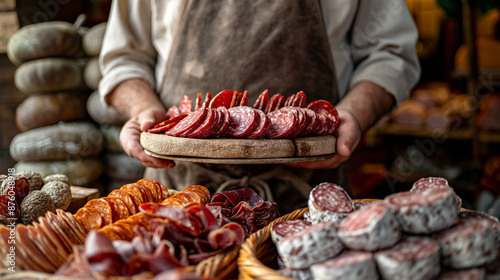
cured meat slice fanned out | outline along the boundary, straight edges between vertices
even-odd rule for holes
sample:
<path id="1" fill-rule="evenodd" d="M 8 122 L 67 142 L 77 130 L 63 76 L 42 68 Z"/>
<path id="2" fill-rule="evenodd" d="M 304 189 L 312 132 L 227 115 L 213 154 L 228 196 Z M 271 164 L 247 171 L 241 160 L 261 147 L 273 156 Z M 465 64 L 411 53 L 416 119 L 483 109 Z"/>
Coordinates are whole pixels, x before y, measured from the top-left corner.
<path id="1" fill-rule="evenodd" d="M 288 107 L 295 115 L 297 121 L 294 127 L 286 137 L 287 138 L 293 138 L 297 136 L 305 129 L 306 123 L 306 117 L 305 112 L 302 111 L 301 108 L 295 107 Z"/>
<path id="2" fill-rule="evenodd" d="M 372 251 L 389 247 L 397 243 L 401 237 L 402 233 L 401 227 L 396 217 L 390 208 L 384 202 L 378 202 L 367 205 L 363 209 L 356 211 L 345 219 L 340 225 L 338 233 L 339 237 L 344 244 L 351 249 L 358 250 Z"/>
<path id="3" fill-rule="evenodd" d="M 396 279 L 401 280 L 423 280 L 432 279 L 440 273 L 440 265 L 439 246 L 436 242 L 429 238 L 423 237 L 416 237 L 404 236 L 399 243 L 392 247 L 384 250 L 377 251 L 374 256 L 377 265 L 380 273 L 383 279 L 390 280 Z"/>
<path id="4" fill-rule="evenodd" d="M 326 182 L 318 185 L 310 192 L 308 202 L 309 212 L 309 216 L 314 224 L 315 223 L 326 221 L 331 221 L 338 223 L 341 221 L 355 210 L 353 201 L 341 186 L 331 183 L 326 183 Z"/>
<path id="5" fill-rule="evenodd" d="M 423 191 L 429 189 L 442 189 L 451 188 L 449 185 L 447 180 L 443 178 L 439 177 L 426 177 L 428 178 L 423 178 L 419 180 L 414 183 L 411 190 L 409 191 Z M 457 206 L 460 210 L 462 203 L 461 198 L 457 195 L 455 195 L 457 202 Z"/>
<path id="6" fill-rule="evenodd" d="M 283 239 L 276 244 L 277 250 L 286 266 L 297 269 L 302 269 L 310 267 L 312 264 L 320 262 L 336 256 L 345 248 L 337 237 L 335 224 L 332 222 L 324 222 L 312 226 L 304 230 Z"/>
<path id="7" fill-rule="evenodd" d="M 315 280 L 340 279 L 359 280 L 375 280 L 379 279 L 375 263 L 371 253 L 359 251 L 351 251 L 347 250 L 334 258 L 323 262 L 312 265 L 310 269 L 312 275 Z"/>
<path id="8" fill-rule="evenodd" d="M 269 93 L 267 89 L 266 89 L 259 95 L 255 102 L 253 106 L 254 109 L 258 109 L 259 110 L 264 111 L 267 105 L 269 98 Z"/>
<path id="9" fill-rule="evenodd" d="M 191 113 L 187 116 L 178 122 L 175 126 L 168 130 L 165 134 L 171 136 L 178 136 L 183 137 L 185 136 L 197 128 L 203 121 L 207 112 L 206 108 L 202 107 L 196 111 Z"/>
<path id="10" fill-rule="evenodd" d="M 311 223 L 305 220 L 297 219 L 292 220 L 287 220 L 278 222 L 274 224 L 271 228 L 271 239 L 275 244 L 285 238 L 303 230 L 313 225 Z"/>
<path id="11" fill-rule="evenodd" d="M 290 134 L 297 122 L 297 118 L 295 113 L 287 107 L 283 107 L 282 109 L 269 113 L 268 115 L 270 123 L 267 130 L 266 135 L 267 138 L 274 139 L 283 138 Z"/>
<path id="12" fill-rule="evenodd" d="M 179 107 L 181 114 L 188 113 L 192 112 L 192 101 L 190 97 L 186 95 L 184 95 L 181 99 Z"/>
<path id="13" fill-rule="evenodd" d="M 402 192 L 391 195 L 384 199 L 394 211 L 401 225 L 404 232 L 416 234 L 428 234 L 451 227 L 457 221 L 459 209 L 456 206 L 456 201 L 455 194 L 451 188 L 446 189 L 431 189 L 415 192 Z"/>
<path id="14" fill-rule="evenodd" d="M 438 242 L 441 247 L 441 253 L 442 263 L 446 266 L 457 269 L 470 268 L 483 265 L 494 260 L 498 252 L 497 233 L 494 229 L 492 223 L 485 219 L 466 218 L 458 221 L 456 225 L 439 233 L 432 237 Z"/>
<path id="15" fill-rule="evenodd" d="M 230 116 L 229 112 L 226 108 L 221 106 L 222 107 L 217 108 L 220 114 L 220 122 L 216 125 L 216 129 L 213 134 L 212 137 L 217 138 L 221 136 L 225 131 L 227 128 L 229 124 Z"/>
<path id="16" fill-rule="evenodd" d="M 299 135 L 302 136 L 309 135 L 315 127 L 317 123 L 318 119 L 317 114 L 313 111 L 309 109 L 305 108 L 301 108 L 305 115 L 305 128 L 301 131 Z"/>
<path id="17" fill-rule="evenodd" d="M 215 125 L 217 124 L 218 118 L 218 110 L 209 108 L 202 108 L 207 111 L 206 112 L 205 118 L 201 124 L 195 129 L 193 131 L 186 135 L 186 137 L 191 138 L 206 138 L 211 135 Z"/>
<path id="18" fill-rule="evenodd" d="M 229 124 L 224 134 L 230 137 L 243 138 L 250 134 L 256 119 L 257 115 L 254 109 L 250 107 L 235 107 L 228 110 L 230 115 Z"/>
<path id="19" fill-rule="evenodd" d="M 209 108 L 217 108 L 221 106 L 228 108 L 230 108 L 231 103 L 233 96 L 233 91 L 229 90 L 223 90 L 216 95 L 212 98 L 208 107 Z"/>
<path id="20" fill-rule="evenodd" d="M 246 137 L 250 139 L 253 138 L 257 138 L 263 135 L 266 131 L 270 123 L 269 119 L 265 113 L 260 110 L 255 110 L 255 111 L 257 115 L 256 120 L 251 132 L 251 133 Z"/>

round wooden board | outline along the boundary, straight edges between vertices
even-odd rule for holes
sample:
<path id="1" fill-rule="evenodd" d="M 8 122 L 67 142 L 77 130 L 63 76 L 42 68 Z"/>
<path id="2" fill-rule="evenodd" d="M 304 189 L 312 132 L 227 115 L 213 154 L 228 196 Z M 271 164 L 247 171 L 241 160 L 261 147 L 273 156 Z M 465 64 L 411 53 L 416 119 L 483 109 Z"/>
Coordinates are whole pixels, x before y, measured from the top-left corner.
<path id="1" fill-rule="evenodd" d="M 193 162 L 197 163 L 220 164 L 276 164 L 291 163 L 306 162 L 322 160 L 328 159 L 334 156 L 334 154 L 323 155 L 319 156 L 301 157 L 279 158 L 219 158 L 208 158 L 194 157 L 176 156 L 160 155 L 145 149 L 145 153 L 151 156 L 159 158 L 177 161 Z"/>
<path id="2" fill-rule="evenodd" d="M 236 139 L 232 138 L 200 139 L 193 138 L 173 137 L 162 134 L 155 134 L 143 132 L 140 137 L 140 142 L 144 149 L 159 156 L 176 157 L 177 160 L 195 158 L 220 159 L 225 162 L 229 159 L 233 159 L 240 162 L 247 159 L 259 159 L 260 163 L 271 159 L 275 162 L 285 162 L 284 159 L 294 162 L 315 160 L 314 157 L 331 155 L 335 153 L 336 142 L 336 138 L 332 135 L 286 139 Z"/>

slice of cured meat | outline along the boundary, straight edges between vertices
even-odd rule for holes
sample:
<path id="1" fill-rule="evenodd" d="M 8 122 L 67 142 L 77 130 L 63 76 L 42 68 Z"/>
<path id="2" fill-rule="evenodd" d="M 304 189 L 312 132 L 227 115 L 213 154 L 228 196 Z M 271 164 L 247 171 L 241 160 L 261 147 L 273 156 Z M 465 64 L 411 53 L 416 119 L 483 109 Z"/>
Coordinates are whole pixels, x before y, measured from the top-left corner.
<path id="1" fill-rule="evenodd" d="M 396 217 L 390 208 L 384 202 L 378 202 L 367 205 L 363 209 L 356 211 L 345 219 L 341 224 L 339 228 L 338 235 L 342 242 L 349 248 L 356 250 L 372 251 L 389 247 L 397 243 L 401 237 L 402 233 L 401 227 Z"/>
<path id="2" fill-rule="evenodd" d="M 301 108 L 301 109 L 305 114 L 305 127 L 300 134 L 300 136 L 306 136 L 310 134 L 313 130 L 315 127 L 318 120 L 317 114 L 313 111 L 309 109 L 305 108 Z"/>
<path id="3" fill-rule="evenodd" d="M 240 103 L 239 101 L 239 106 L 248 106 L 248 91 L 246 90 L 241 94 Z"/>
<path id="4" fill-rule="evenodd" d="M 168 130 L 165 134 L 171 136 L 178 136 L 182 137 L 185 136 L 198 127 L 203 121 L 207 112 L 207 108 L 201 108 L 196 111 L 190 114 L 178 122 L 175 126 Z"/>
<path id="5" fill-rule="evenodd" d="M 205 98 L 205 99 L 203 103 L 202 107 L 208 108 L 210 104 L 211 100 L 211 92 L 207 92 Z"/>
<path id="6" fill-rule="evenodd" d="M 195 101 L 195 106 L 194 110 L 197 110 L 202 107 L 202 94 L 200 93 L 198 93 Z"/>
<path id="7" fill-rule="evenodd" d="M 451 188 L 448 183 L 448 182 L 445 178 L 437 177 L 426 177 L 428 178 L 423 178 L 419 180 L 414 183 L 411 190 L 409 191 L 421 191 L 429 189 L 440 189 Z M 460 197 L 457 195 L 455 195 L 457 202 L 457 206 L 460 210 L 461 208 L 462 202 Z"/>
<path id="8" fill-rule="evenodd" d="M 184 95 L 181 99 L 179 106 L 179 111 L 180 109 L 181 114 L 188 113 L 192 112 L 192 101 L 190 97 L 186 95 Z"/>
<path id="9" fill-rule="evenodd" d="M 278 222 L 272 225 L 270 232 L 271 232 L 271 236 L 272 240 L 275 244 L 282 240 L 282 239 L 292 235 L 301 231 L 313 225 L 311 223 L 305 220 L 297 219 L 287 220 Z"/>
<path id="10" fill-rule="evenodd" d="M 208 134 L 213 127 L 214 122 L 216 121 L 217 116 L 216 112 L 218 111 L 216 109 L 206 108 L 203 109 L 206 110 L 206 114 L 204 119 L 202 123 L 195 129 L 188 134 L 187 133 L 186 137 L 191 138 L 204 138 L 203 136 Z"/>
<path id="11" fill-rule="evenodd" d="M 485 278 L 486 273 L 484 269 L 476 268 L 475 269 L 461 270 L 446 270 L 442 271 L 436 279 L 437 280 L 483 280 L 490 279 L 490 278 Z M 492 278 L 491 279 L 495 279 L 496 278 Z"/>
<path id="12" fill-rule="evenodd" d="M 458 216 L 460 220 L 469 218 L 478 219 L 482 219 L 486 220 L 490 222 L 492 227 L 497 233 L 497 242 L 500 247 L 500 223 L 498 219 L 483 212 L 467 210 L 464 210 L 460 212 Z"/>
<path id="13" fill-rule="evenodd" d="M 177 122 L 181 120 L 185 117 L 188 116 L 188 113 L 184 113 L 186 114 L 181 114 L 171 118 L 169 118 L 153 126 L 155 128 L 159 128 L 171 123 Z"/>
<path id="14" fill-rule="evenodd" d="M 327 113 L 323 113 L 325 116 L 329 121 L 328 129 L 326 130 L 325 134 L 334 134 L 339 125 L 340 121 L 337 114 L 337 117 L 331 114 Z"/>
<path id="15" fill-rule="evenodd" d="M 235 90 L 233 93 L 232 99 L 230 104 L 229 108 L 232 108 L 238 106 L 239 97 L 239 93 L 240 94 L 238 90 Z"/>
<path id="16" fill-rule="evenodd" d="M 279 93 L 277 94 L 278 96 L 275 107 L 270 111 L 273 111 L 278 110 L 284 106 L 285 101 L 285 97 L 283 96 Z"/>
<path id="17" fill-rule="evenodd" d="M 318 185 L 310 192 L 308 201 L 309 213 L 311 220 L 315 223 L 326 221 L 332 221 L 339 224 L 344 218 L 351 214 L 355 210 L 353 201 L 341 186 L 331 183 L 326 183 L 326 182 Z"/>
<path id="18" fill-rule="evenodd" d="M 290 278 L 298 280 L 309 280 L 313 279 L 311 273 L 309 269 L 299 269 L 287 268 L 285 267 L 278 270 L 277 271 L 279 274 L 284 276 Z"/>
<path id="19" fill-rule="evenodd" d="M 257 138 L 264 134 L 266 131 L 270 123 L 269 119 L 266 114 L 262 111 L 256 109 L 255 111 L 257 115 L 257 117 L 253 128 L 252 129 L 251 133 L 246 137 L 248 138 Z"/>
<path id="20" fill-rule="evenodd" d="M 313 279 L 317 280 L 338 279 L 361 280 L 375 280 L 379 279 L 375 263 L 372 254 L 367 252 L 347 250 L 334 258 L 323 262 L 312 265 L 310 269 Z"/>
<path id="21" fill-rule="evenodd" d="M 269 113 L 268 115 L 270 123 L 267 130 L 266 135 L 267 138 L 275 139 L 279 138 L 283 138 L 290 134 L 297 122 L 297 118 L 295 113 L 288 107 L 283 107 L 282 109 Z"/>
<path id="22" fill-rule="evenodd" d="M 181 113 L 178 107 L 176 106 L 171 106 L 167 111 L 166 115 L 167 119 L 170 119 L 175 117 L 179 115 L 181 115 Z"/>
<path id="23" fill-rule="evenodd" d="M 293 138 L 297 136 L 305 129 L 306 125 L 306 116 L 305 112 L 300 109 L 302 108 L 294 107 L 290 107 L 290 111 L 291 110 L 295 113 L 296 119 L 296 124 L 289 134 L 284 137 L 289 138 Z"/>
<path id="24" fill-rule="evenodd" d="M 414 280 L 421 280 L 432 279 L 439 274 L 440 270 L 439 255 L 439 245 L 431 239 L 426 237 L 416 237 L 404 236 L 399 243 L 392 247 L 384 250 L 377 251 L 374 256 L 377 265 L 380 273 L 383 279 Z"/>
<path id="25" fill-rule="evenodd" d="M 265 113 L 268 114 L 274 110 L 274 109 L 277 105 L 279 101 L 281 94 L 279 93 L 275 94 L 274 94 L 269 100 L 264 110 Z"/>
<path id="26" fill-rule="evenodd" d="M 265 89 L 258 97 L 255 102 L 253 106 L 253 108 L 264 111 L 267 105 L 269 97 L 269 94 L 268 89 Z"/>
<path id="27" fill-rule="evenodd" d="M 252 130 L 257 115 L 254 109 L 250 107 L 236 107 L 229 109 L 229 116 L 230 114 L 229 124 L 224 134 L 230 137 L 242 138 L 248 135 Z"/>
<path id="28" fill-rule="evenodd" d="M 117 190 L 113 190 L 109 195 L 109 197 L 115 197 L 120 199 L 124 202 L 128 209 L 130 214 L 132 214 L 132 215 L 138 212 L 138 207 L 130 196 L 130 194 L 124 190 L 119 189 Z"/>
<path id="29" fill-rule="evenodd" d="M 294 98 L 293 98 L 291 106 L 297 107 L 305 107 L 305 105 L 301 106 L 300 106 L 301 102 L 304 103 L 305 103 L 304 96 L 305 98 L 305 93 L 303 91 L 299 91 L 299 92 L 295 94 Z"/>
<path id="30" fill-rule="evenodd" d="M 293 100 L 295 98 L 296 94 L 294 94 L 290 95 L 290 96 L 286 98 L 284 106 L 292 106 Z"/>
<path id="31" fill-rule="evenodd" d="M 316 112 L 318 114 L 322 114 L 320 113 L 326 112 L 335 116 L 338 116 L 338 113 L 334 105 L 329 102 L 330 101 L 322 100 L 317 100 L 312 102 L 307 105 L 307 108 L 312 110 Z"/>
<path id="32" fill-rule="evenodd" d="M 286 266 L 296 269 L 302 269 L 310 267 L 312 264 L 323 261 L 336 256 L 345 248 L 337 237 L 335 225 L 331 222 L 324 222 L 312 226 L 304 230 L 283 239 L 276 244 L 277 250 Z"/>
<path id="33" fill-rule="evenodd" d="M 497 234 L 496 230 L 494 230 L 493 225 L 490 221 L 485 219 L 465 218 L 458 221 L 456 225 L 452 227 L 434 235 L 433 238 L 438 242 L 441 247 L 441 261 L 445 266 L 458 269 L 470 268 L 483 265 L 492 261 L 495 259 L 498 251 Z"/>
<path id="34" fill-rule="evenodd" d="M 419 234 L 428 234 L 450 227 L 457 221 L 458 215 L 458 209 L 456 206 L 455 194 L 451 188 L 447 189 L 432 189 L 416 192 L 402 192 L 391 195 L 384 199 L 394 211 L 401 225 L 404 232 Z"/>
<path id="35" fill-rule="evenodd" d="M 220 123 L 218 123 L 212 136 L 213 138 L 217 138 L 221 136 L 225 131 L 229 125 L 230 115 L 229 111 L 224 107 L 220 107 L 216 109 L 219 111 L 220 115 L 219 120 L 220 118 Z"/>
<path id="36" fill-rule="evenodd" d="M 210 102 L 209 108 L 217 108 L 221 106 L 225 107 L 229 110 L 233 96 L 233 91 L 231 90 L 223 90 L 213 97 L 213 98 Z"/>
<path id="37" fill-rule="evenodd" d="M 303 91 L 302 93 L 304 94 L 300 94 L 299 98 L 298 96 L 297 105 L 295 106 L 302 108 L 306 108 L 307 102 L 307 96 Z"/>
<path id="38" fill-rule="evenodd" d="M 327 118 L 324 114 L 317 114 L 317 121 L 313 129 L 310 134 L 313 135 L 323 135 L 328 129 L 329 120 Z"/>

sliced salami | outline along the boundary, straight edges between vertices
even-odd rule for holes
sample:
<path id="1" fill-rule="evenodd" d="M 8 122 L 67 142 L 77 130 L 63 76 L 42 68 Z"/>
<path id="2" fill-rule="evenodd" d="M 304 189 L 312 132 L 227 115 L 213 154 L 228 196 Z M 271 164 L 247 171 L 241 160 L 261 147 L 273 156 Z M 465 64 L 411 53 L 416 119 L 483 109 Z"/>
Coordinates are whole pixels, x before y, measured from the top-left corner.
<path id="1" fill-rule="evenodd" d="M 229 109 L 233 96 L 233 91 L 231 90 L 223 90 L 213 97 L 213 98 L 210 102 L 209 108 L 217 108 L 221 106 L 225 107 Z"/>
<path id="2" fill-rule="evenodd" d="M 253 106 L 253 108 L 264 111 L 267 105 L 269 97 L 268 89 L 265 89 L 258 97 Z"/>
<path id="3" fill-rule="evenodd" d="M 498 251 L 497 232 L 494 230 L 490 221 L 484 219 L 466 218 L 458 221 L 456 225 L 439 233 L 432 237 L 438 242 L 441 247 L 441 257 L 443 265 L 453 268 L 458 269 L 470 268 L 483 265 L 495 259 Z"/>
<path id="4" fill-rule="evenodd" d="M 178 107 L 176 106 L 171 106 L 167 111 L 166 115 L 167 119 L 171 119 L 177 116 L 181 115 L 181 113 Z"/>
<path id="5" fill-rule="evenodd" d="M 203 94 L 199 93 L 198 92 L 197 97 L 195 101 L 195 106 L 194 110 L 197 110 L 202 107 L 202 95 Z"/>
<path id="6" fill-rule="evenodd" d="M 168 131 L 171 128 L 177 124 L 177 122 L 171 122 L 162 126 L 149 129 L 148 128 L 148 132 L 153 133 L 159 133 L 164 131 Z"/>
<path id="7" fill-rule="evenodd" d="M 293 98 L 294 99 L 296 94 L 294 94 L 290 95 L 290 96 L 286 98 L 284 106 L 286 107 L 291 106 L 292 106 L 293 102 Z"/>
<path id="8" fill-rule="evenodd" d="M 458 215 L 458 209 L 456 205 L 455 193 L 450 189 L 431 189 L 415 192 L 410 191 L 397 193 L 387 197 L 385 200 L 394 211 L 401 225 L 404 232 L 416 234 L 429 234 L 449 227 L 457 221 Z"/>
<path id="9" fill-rule="evenodd" d="M 202 107 L 208 108 L 210 104 L 211 100 L 211 92 L 207 92 L 205 98 L 205 99 L 203 103 Z"/>
<path id="10" fill-rule="evenodd" d="M 426 177 L 428 178 L 423 178 L 419 180 L 414 183 L 411 190 L 409 191 L 421 191 L 429 189 L 438 189 L 451 188 L 449 185 L 447 180 L 443 178 L 439 177 Z M 457 202 L 457 206 L 460 210 L 462 203 L 461 198 L 457 195 L 455 195 Z"/>
<path id="11" fill-rule="evenodd" d="M 340 121 L 339 118 L 331 114 L 327 113 L 323 113 L 325 116 L 329 121 L 328 129 L 326 130 L 325 134 L 334 134 L 339 125 Z"/>
<path id="12" fill-rule="evenodd" d="M 271 239 L 275 244 L 285 238 L 303 230 L 313 225 L 311 223 L 305 220 L 297 219 L 292 220 L 287 220 L 278 222 L 274 224 L 271 228 Z"/>
<path id="13" fill-rule="evenodd" d="M 184 118 L 184 117 L 188 116 L 187 112 L 186 114 L 179 115 L 175 117 L 167 119 L 166 120 L 159 123 L 154 126 L 154 128 L 159 128 L 164 126 L 170 123 L 174 123 L 178 122 Z"/>
<path id="14" fill-rule="evenodd" d="M 301 106 L 300 105 L 302 101 L 303 104 L 305 95 L 306 94 L 302 91 L 300 91 L 296 94 L 295 94 L 294 98 L 293 98 L 291 106 L 297 107 L 305 107 L 305 105 Z"/>
<path id="15" fill-rule="evenodd" d="M 230 119 L 229 120 L 229 124 L 225 132 L 226 135 L 230 137 L 241 138 L 246 137 L 252 130 L 257 114 L 255 110 L 250 107 L 240 106 L 238 107 L 234 107 L 229 110 Z"/>
<path id="16" fill-rule="evenodd" d="M 277 101 L 275 107 L 271 110 L 273 111 L 281 109 L 284 105 L 285 101 L 285 97 L 278 93 L 278 96 Z"/>
<path id="17" fill-rule="evenodd" d="M 255 109 L 255 111 L 257 115 L 256 120 L 251 132 L 251 133 L 246 137 L 250 139 L 254 138 L 257 138 L 263 135 L 266 131 L 270 123 L 269 119 L 265 113 L 263 111 Z"/>
<path id="18" fill-rule="evenodd" d="M 384 250 L 377 251 L 374 256 L 377 265 L 380 273 L 383 279 L 390 280 L 396 279 L 401 280 L 423 280 L 432 279 L 439 274 L 440 270 L 439 255 L 439 245 L 431 239 L 426 237 L 414 237 L 406 236 L 401 239 L 399 243 L 392 247 Z"/>
<path id="19" fill-rule="evenodd" d="M 307 269 L 300 269 L 286 268 L 282 268 L 276 271 L 278 272 L 278 273 L 286 277 L 287 277 L 298 280 L 312 280 L 313 278 L 310 270 L 306 268 Z"/>
<path id="20" fill-rule="evenodd" d="M 207 112 L 206 108 L 201 108 L 196 111 L 191 113 L 187 116 L 178 122 L 175 126 L 168 130 L 165 134 L 171 136 L 178 136 L 182 137 L 188 134 L 199 126 L 203 121 L 205 117 L 206 112 Z"/>
<path id="21" fill-rule="evenodd" d="M 219 111 L 220 115 L 220 121 L 217 125 L 213 135 L 212 136 L 212 137 L 217 138 L 221 136 L 225 131 L 227 128 L 229 124 L 230 116 L 229 111 L 224 107 L 220 107 L 216 109 Z"/>
<path id="22" fill-rule="evenodd" d="M 269 100 L 264 110 L 265 113 L 268 114 L 273 111 L 275 107 L 276 107 L 281 95 L 282 94 L 276 93 L 278 94 L 274 94 Z"/>
<path id="23" fill-rule="evenodd" d="M 322 114 L 320 113 L 326 112 L 335 116 L 338 116 L 338 113 L 334 105 L 329 102 L 330 101 L 322 100 L 317 100 L 312 102 L 307 105 L 307 108 L 312 110 L 316 112 L 318 114 Z"/>
<path id="24" fill-rule="evenodd" d="M 324 222 L 312 226 L 304 230 L 283 239 L 276 245 L 278 252 L 286 266 L 295 269 L 302 269 L 310 267 L 311 265 L 331 258 L 337 255 L 342 251 L 344 247 L 336 235 L 336 228 L 333 222 Z"/>
<path id="25" fill-rule="evenodd" d="M 387 248 L 397 243 L 401 237 L 402 233 L 401 227 L 396 217 L 390 208 L 384 202 L 378 202 L 367 205 L 362 209 L 354 212 L 342 222 L 339 228 L 338 235 L 342 242 L 350 249 L 370 251 Z"/>
<path id="26" fill-rule="evenodd" d="M 306 116 L 305 112 L 302 111 L 301 108 L 295 107 L 290 107 L 290 110 L 294 111 L 294 112 L 296 116 L 297 120 L 296 124 L 290 134 L 285 137 L 287 138 L 293 138 L 297 136 L 305 129 L 306 125 Z"/>
<path id="27" fill-rule="evenodd" d="M 297 120 L 295 113 L 287 107 L 283 107 L 282 109 L 269 113 L 268 115 L 270 123 L 266 132 L 266 137 L 272 139 L 283 138 L 290 134 L 296 124 Z"/>
<path id="28" fill-rule="evenodd" d="M 301 109 L 305 114 L 306 118 L 305 119 L 305 127 L 300 134 L 300 136 L 306 136 L 310 134 L 313 130 L 318 120 L 317 114 L 313 111 L 309 109 L 305 108 L 301 108 Z"/>
<path id="29" fill-rule="evenodd" d="M 490 222 L 492 227 L 497 233 L 497 241 L 498 245 L 496 246 L 500 246 L 500 223 L 498 219 L 485 213 L 477 211 L 464 210 L 460 212 L 458 216 L 460 220 L 469 218 L 478 219 L 482 219 L 486 220 Z"/>
<path id="30" fill-rule="evenodd" d="M 329 120 L 327 118 L 324 114 L 317 114 L 317 121 L 315 125 L 315 126 L 311 132 L 311 135 L 323 135 L 328 129 Z"/>
<path id="31" fill-rule="evenodd" d="M 238 106 L 237 103 L 238 105 L 239 95 L 239 91 L 237 90 L 236 89 L 233 93 L 232 99 L 230 104 L 229 108 L 232 108 Z"/>
<path id="32" fill-rule="evenodd" d="M 179 108 L 181 114 L 188 113 L 192 112 L 192 101 L 190 97 L 186 95 L 184 95 L 181 99 L 180 103 Z"/>
<path id="33" fill-rule="evenodd" d="M 310 269 L 312 275 L 315 280 L 346 279 L 351 280 L 375 280 L 379 279 L 377 269 L 371 253 L 359 251 L 352 251 L 348 250 L 335 257 L 323 262 L 312 265 Z"/>
<path id="34" fill-rule="evenodd" d="M 298 97 L 297 106 L 298 107 L 302 108 L 306 108 L 307 102 L 307 96 L 306 94 L 302 92 L 304 94 L 302 94 Z"/>
<path id="35" fill-rule="evenodd" d="M 248 91 L 246 90 L 241 94 L 240 103 L 239 101 L 239 106 L 248 106 Z"/>
<path id="36" fill-rule="evenodd" d="M 442 271 L 436 279 L 437 280 L 485 280 L 489 279 L 484 277 L 486 274 L 484 269 L 474 268 L 476 269 L 460 270 L 446 270 Z"/>
<path id="37" fill-rule="evenodd" d="M 217 111 L 216 109 L 204 108 L 205 111 L 206 109 L 206 114 L 204 120 L 198 127 L 188 134 L 187 133 L 186 137 L 191 138 L 206 138 L 203 136 L 210 134 L 214 124 L 217 120 Z"/>
<path id="38" fill-rule="evenodd" d="M 311 220 L 315 223 L 327 221 L 332 221 L 336 223 L 339 223 L 350 214 L 355 211 L 353 201 L 341 186 L 331 183 L 326 183 L 326 182 L 318 185 L 310 192 L 308 200 L 309 213 Z"/>

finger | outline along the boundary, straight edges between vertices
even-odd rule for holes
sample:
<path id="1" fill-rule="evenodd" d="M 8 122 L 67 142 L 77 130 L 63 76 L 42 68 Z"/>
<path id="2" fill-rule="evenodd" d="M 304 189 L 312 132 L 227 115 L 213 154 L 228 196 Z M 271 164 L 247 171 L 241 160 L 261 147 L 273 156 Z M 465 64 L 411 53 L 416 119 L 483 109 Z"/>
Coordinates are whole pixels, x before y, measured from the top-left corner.
<path id="1" fill-rule="evenodd" d="M 153 126 L 158 123 L 162 121 L 166 118 L 165 113 L 162 111 L 150 111 L 139 114 L 138 118 L 138 122 L 140 126 L 141 131 L 146 131 Z"/>

